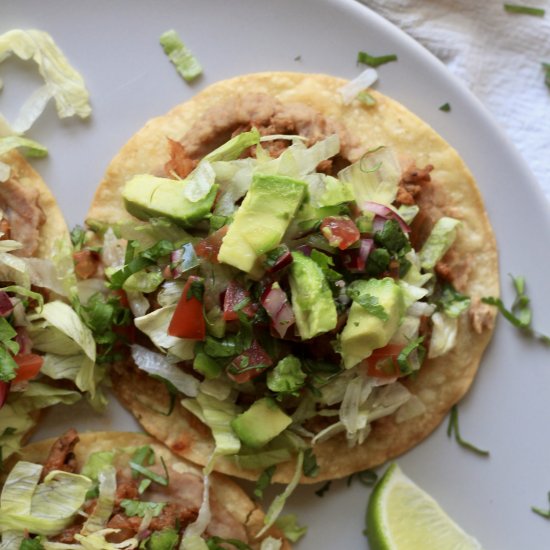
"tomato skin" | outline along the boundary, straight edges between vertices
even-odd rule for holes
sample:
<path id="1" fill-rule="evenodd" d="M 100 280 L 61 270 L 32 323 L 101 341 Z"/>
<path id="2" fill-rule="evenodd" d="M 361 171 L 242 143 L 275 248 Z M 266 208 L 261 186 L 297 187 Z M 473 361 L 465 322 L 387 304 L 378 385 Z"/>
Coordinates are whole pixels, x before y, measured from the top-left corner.
<path id="1" fill-rule="evenodd" d="M 39 355 L 31 353 L 17 354 L 14 359 L 18 366 L 16 377 L 11 381 L 14 383 L 30 380 L 36 377 L 39 373 L 43 365 L 44 361 L 43 357 Z"/>
<path id="2" fill-rule="evenodd" d="M 230 281 L 226 290 L 223 301 L 223 316 L 225 321 L 238 320 L 238 313 L 234 308 L 245 299 L 250 297 L 250 292 L 243 288 L 235 281 Z M 239 310 L 249 317 L 253 317 L 255 314 L 258 307 L 253 304 L 249 303 Z"/>
<path id="3" fill-rule="evenodd" d="M 201 279 L 196 276 L 190 276 L 186 283 L 168 329 L 168 334 L 172 336 L 183 338 L 199 340 L 204 340 L 206 336 L 206 325 L 203 312 L 203 305 L 201 301 L 194 296 L 187 296 L 193 282 Z"/>
<path id="4" fill-rule="evenodd" d="M 322 234 L 323 234 L 331 246 L 336 246 L 341 250 L 345 250 L 360 239 L 360 234 L 359 230 L 353 221 L 349 218 L 345 216 L 338 217 L 334 216 L 324 218 L 320 226 Z"/>
<path id="5" fill-rule="evenodd" d="M 394 378 L 402 376 L 399 366 L 397 362 L 397 357 L 404 347 L 403 345 L 389 344 L 384 347 L 376 350 L 366 359 L 361 364 L 367 366 L 367 373 L 369 376 L 381 378 Z"/>
<path id="6" fill-rule="evenodd" d="M 213 263 L 218 263 L 218 256 L 222 243 L 223 239 L 227 233 L 229 226 L 225 225 L 206 238 L 202 240 L 195 245 L 195 252 L 198 256 L 207 260 Z"/>
<path id="7" fill-rule="evenodd" d="M 255 339 L 250 348 L 234 359 L 226 370 L 228 377 L 238 383 L 245 383 L 258 376 L 265 370 L 265 366 L 269 367 L 273 365 L 273 360 Z M 249 369 L 242 372 L 232 372 L 232 371 L 237 371 L 246 357 L 247 363 L 247 367 Z M 249 368 L 255 365 L 263 365 L 264 367 L 259 369 Z"/>

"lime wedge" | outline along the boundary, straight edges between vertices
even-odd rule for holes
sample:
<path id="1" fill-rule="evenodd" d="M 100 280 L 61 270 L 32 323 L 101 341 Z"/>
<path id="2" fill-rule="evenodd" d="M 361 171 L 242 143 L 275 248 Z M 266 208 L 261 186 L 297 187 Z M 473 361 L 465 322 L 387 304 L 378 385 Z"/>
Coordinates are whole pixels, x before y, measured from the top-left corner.
<path id="1" fill-rule="evenodd" d="M 367 534 L 371 550 L 482 550 L 479 542 L 467 534 L 446 514 L 433 498 L 411 481 L 394 462 L 387 470 L 374 489 L 369 501 L 367 513 Z"/>

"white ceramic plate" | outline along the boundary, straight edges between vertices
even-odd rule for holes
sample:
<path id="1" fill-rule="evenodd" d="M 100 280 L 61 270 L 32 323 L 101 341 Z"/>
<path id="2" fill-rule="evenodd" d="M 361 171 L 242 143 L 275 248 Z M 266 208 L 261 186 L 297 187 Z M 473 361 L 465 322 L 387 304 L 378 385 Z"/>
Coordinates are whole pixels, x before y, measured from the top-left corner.
<path id="1" fill-rule="evenodd" d="M 90 121 L 58 121 L 51 105 L 30 134 L 50 148 L 50 158 L 34 163 L 55 193 L 71 226 L 83 220 L 95 188 L 112 156 L 148 118 L 161 114 L 212 82 L 242 73 L 270 70 L 321 72 L 351 78 L 360 72 L 354 61 L 360 49 L 376 54 L 397 53 L 399 61 L 380 68 L 379 90 L 394 97 L 435 127 L 461 154 L 473 172 L 482 191 L 500 245 L 503 294 L 508 304 L 513 296 L 507 273 L 526 275 L 535 311 L 534 325 L 550 333 L 550 290 L 546 271 L 550 266 L 546 252 L 550 225 L 545 200 L 525 165 L 474 97 L 448 73 L 442 64 L 399 30 L 354 1 L 287 0 L 193 1 L 99 0 L 92 2 L 20 0 L 2 4 L 0 23 L 2 32 L 14 28 L 39 28 L 49 31 L 88 82 L 94 112 Z M 546 507 L 550 480 L 550 440 L 547 426 L 550 379 L 550 351 L 522 337 L 502 319 L 472 390 L 460 406 L 460 424 L 464 437 L 491 451 L 488 460 L 472 455 L 447 438 L 444 425 L 419 446 L 398 460 L 405 473 L 431 493 L 464 529 L 477 537 L 486 549 L 548 548 L 550 523 L 530 511 L 531 504 Z M 313 493 L 317 487 L 299 489 L 289 506 L 309 528 L 308 536 L 298 545 L 302 549 L 367 547 L 362 531 L 369 491 L 356 482 L 348 489 L 344 481 L 336 481 L 322 499 Z M 105 417 L 93 416 L 87 408 L 53 410 L 35 437 L 55 436 L 71 424 L 81 429 L 137 429 L 134 420 L 114 402 Z M 174 27 L 205 66 L 205 75 L 191 86 L 182 81 L 157 45 L 160 34 Z M 19 105 L 40 82 L 32 66 L 9 59 L 0 68 L 5 87 L 0 98 L 0 110 L 13 119 Z M 446 101 L 453 107 L 449 114 L 437 110 Z"/>

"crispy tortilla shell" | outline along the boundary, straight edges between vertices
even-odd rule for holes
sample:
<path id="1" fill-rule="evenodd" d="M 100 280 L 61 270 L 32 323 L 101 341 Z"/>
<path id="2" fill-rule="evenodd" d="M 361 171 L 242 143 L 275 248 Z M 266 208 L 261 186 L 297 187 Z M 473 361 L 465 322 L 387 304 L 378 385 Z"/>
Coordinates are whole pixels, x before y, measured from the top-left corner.
<path id="1" fill-rule="evenodd" d="M 302 479 L 306 483 L 341 477 L 376 466 L 406 451 L 427 437 L 440 423 L 453 405 L 461 399 L 471 385 L 494 328 L 495 311 L 480 302 L 480 297 L 499 294 L 498 262 L 496 241 L 479 191 L 470 172 L 456 151 L 429 126 L 397 102 L 372 90 L 376 105 L 368 108 L 356 101 L 346 107 L 337 91 L 346 81 L 330 76 L 293 73 L 261 73 L 238 77 L 212 85 L 187 102 L 178 106 L 164 116 L 149 121 L 122 149 L 109 166 L 95 196 L 88 217 L 110 223 L 133 219 L 124 208 L 121 192 L 127 179 L 138 173 L 162 174 L 164 165 L 169 159 L 168 139 L 179 140 L 214 108 L 230 98 L 252 94 L 269 94 L 284 104 L 303 103 L 343 125 L 351 138 L 347 153 L 349 160 L 354 161 L 367 151 L 383 145 L 393 147 L 403 167 L 433 165 L 430 186 L 419 198 L 423 214 L 433 221 L 446 214 L 462 221 L 455 243 L 445 259 L 457 289 L 473 298 L 470 312 L 461 317 L 456 348 L 444 356 L 426 361 L 416 378 L 403 382 L 425 405 L 427 412 L 398 424 L 393 415 L 374 422 L 372 431 L 364 444 L 348 449 L 343 434 L 316 445 L 314 451 L 321 469 L 319 477 Z M 119 364 L 113 371 L 114 388 L 122 402 L 138 419 L 146 430 L 169 446 L 173 451 L 199 464 L 205 464 L 214 446 L 210 431 L 180 405 L 168 417 L 162 414 L 168 407 L 168 396 L 162 385 L 126 364 Z M 220 459 L 217 464 L 218 471 L 254 480 L 260 472 L 240 469 L 231 459 Z M 288 483 L 294 469 L 293 462 L 279 465 L 274 480 Z"/>
<path id="2" fill-rule="evenodd" d="M 100 451 L 109 451 L 117 449 L 130 449 L 148 445 L 152 447 L 158 459 L 162 458 L 168 468 L 174 470 L 180 474 L 192 474 L 202 478 L 202 469 L 194 464 L 174 454 L 166 447 L 154 439 L 144 434 L 124 432 L 92 432 L 79 434 L 79 440 L 74 450 L 76 461 L 76 471 L 79 472 L 91 454 Z M 210 489 L 211 499 L 221 505 L 225 513 L 231 514 L 236 521 L 243 525 L 253 548 L 257 548 L 265 537 L 272 536 L 283 540 L 282 550 L 290 550 L 291 546 L 276 528 L 271 529 L 259 539 L 255 540 L 255 536 L 263 527 L 264 513 L 235 482 L 221 474 L 214 472 L 210 479 Z M 31 444 L 25 447 L 18 453 L 10 457 L 4 472 L 8 473 L 17 460 L 23 460 L 40 464 L 45 463 L 51 448 L 56 438 Z"/>

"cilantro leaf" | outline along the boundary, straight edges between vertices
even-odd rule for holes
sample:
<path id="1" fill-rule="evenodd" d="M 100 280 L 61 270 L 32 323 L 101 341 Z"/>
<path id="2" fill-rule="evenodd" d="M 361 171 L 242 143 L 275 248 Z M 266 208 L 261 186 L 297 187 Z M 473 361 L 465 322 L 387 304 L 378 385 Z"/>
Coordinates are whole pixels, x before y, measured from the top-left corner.
<path id="1" fill-rule="evenodd" d="M 298 396 L 300 390 L 303 386 L 307 376 L 302 370 L 300 360 L 294 356 L 288 355 L 279 361 L 275 367 L 268 373 L 267 380 L 267 385 L 270 390 L 274 392 Z"/>
<path id="2" fill-rule="evenodd" d="M 504 10 L 509 13 L 519 14 L 523 14 L 540 17 L 544 17 L 545 13 L 545 9 L 533 7 L 522 5 L 503 3 Z"/>
<path id="3" fill-rule="evenodd" d="M 550 519 L 550 509 L 548 510 L 544 510 L 540 508 L 532 506 L 531 510 L 537 514 L 547 519 Z M 548 499 L 550 503 L 550 491 L 548 494 Z"/>
<path id="4" fill-rule="evenodd" d="M 404 249 L 410 250 L 410 244 L 409 240 L 401 228 L 396 220 L 391 219 L 385 222 L 382 229 L 374 234 L 374 240 L 377 245 L 384 248 L 390 252 L 397 253 Z"/>
<path id="5" fill-rule="evenodd" d="M 471 299 L 467 296 L 457 291 L 451 283 L 447 283 L 442 287 L 441 295 L 437 301 L 437 305 L 444 311 L 447 316 L 454 318 L 459 316 L 468 309 L 471 303 Z"/>
<path id="6" fill-rule="evenodd" d="M 496 306 L 502 315 L 512 324 L 528 335 L 534 337 L 546 345 L 550 345 L 550 337 L 536 331 L 531 327 L 532 313 L 530 306 L 530 300 L 525 291 L 525 278 L 521 276 L 515 277 L 511 275 L 512 280 L 516 293 L 516 297 L 512 305 L 511 309 L 507 309 L 501 299 L 489 296 L 481 299 L 483 303 Z"/>
<path id="7" fill-rule="evenodd" d="M 155 517 L 159 516 L 166 505 L 166 503 L 158 502 L 154 502 L 142 501 L 127 499 L 123 499 L 120 503 L 125 512 L 127 516 L 135 516 L 144 517 L 146 512 L 148 511 L 152 512 L 152 516 Z"/>
<path id="8" fill-rule="evenodd" d="M 254 494 L 258 499 L 262 499 L 264 492 L 271 483 L 272 478 L 276 469 L 276 465 L 272 465 L 264 470 L 259 477 L 257 481 L 256 485 L 254 489 Z"/>
<path id="9" fill-rule="evenodd" d="M 313 478 L 317 477 L 320 471 L 320 468 L 317 462 L 316 457 L 312 449 L 309 448 L 304 451 L 303 470 L 303 474 L 307 477 Z"/>
<path id="10" fill-rule="evenodd" d="M 420 362 L 422 362 L 425 352 L 425 348 L 421 345 L 425 338 L 422 336 L 411 341 L 403 348 L 397 357 L 397 362 L 399 366 L 402 373 L 406 374 L 410 374 L 414 370 L 411 366 L 409 360 L 411 355 L 415 350 L 420 356 Z"/>
<path id="11" fill-rule="evenodd" d="M 110 286 L 114 289 L 121 289 L 124 283 L 131 275 L 140 271 L 151 265 L 155 264 L 158 259 L 171 253 L 174 249 L 174 245 L 169 240 L 161 240 L 151 247 L 136 255 L 131 259 L 121 268 L 112 274 L 110 280 Z M 129 244 L 127 248 L 127 252 L 133 249 Z"/>
<path id="12" fill-rule="evenodd" d="M 41 542 L 39 538 L 29 539 L 31 538 L 24 538 L 19 546 L 19 550 L 44 550 L 44 547 Z"/>
<path id="13" fill-rule="evenodd" d="M 7 382 L 12 380 L 16 377 L 16 373 L 18 368 L 17 364 L 8 350 L 4 346 L 0 346 L 0 381 Z"/>
<path id="14" fill-rule="evenodd" d="M 342 275 L 331 268 L 334 266 L 334 261 L 332 257 L 317 250 L 313 249 L 311 252 L 310 258 L 320 267 L 323 273 L 328 281 L 333 282 L 342 279 Z"/>
<path id="15" fill-rule="evenodd" d="M 543 61 L 542 66 L 545 72 L 545 83 L 548 88 L 550 88 L 550 63 L 544 62 Z"/>
<path id="16" fill-rule="evenodd" d="M 367 275 L 372 276 L 377 276 L 386 271 L 389 267 L 391 257 L 389 252 L 384 248 L 375 248 L 369 255 L 367 262 Z"/>
<path id="17" fill-rule="evenodd" d="M 445 112 L 450 112 L 451 110 L 451 106 L 449 102 L 445 103 L 439 107 L 439 110 Z"/>
<path id="18" fill-rule="evenodd" d="M 397 61 L 398 57 L 394 54 L 390 54 L 381 56 L 373 56 L 363 51 L 358 51 L 357 62 L 360 63 L 365 64 L 371 67 L 377 67 L 383 64 L 390 62 Z"/>
<path id="19" fill-rule="evenodd" d="M 383 306 L 379 302 L 378 298 L 370 294 L 361 291 L 356 283 L 351 283 L 347 290 L 347 294 L 353 301 L 357 303 L 372 315 L 385 321 L 389 318 L 387 313 Z"/>
<path id="20" fill-rule="evenodd" d="M 86 238 L 86 230 L 82 226 L 78 225 L 71 230 L 70 235 L 71 241 L 75 251 L 79 251 L 83 248 Z"/>
<path id="21" fill-rule="evenodd" d="M 468 442 L 462 439 L 459 428 L 458 417 L 458 409 L 456 404 L 451 408 L 448 425 L 447 432 L 448 437 L 452 437 L 454 432 L 456 442 L 464 448 L 481 456 L 489 456 L 489 451 L 483 450 Z"/>

